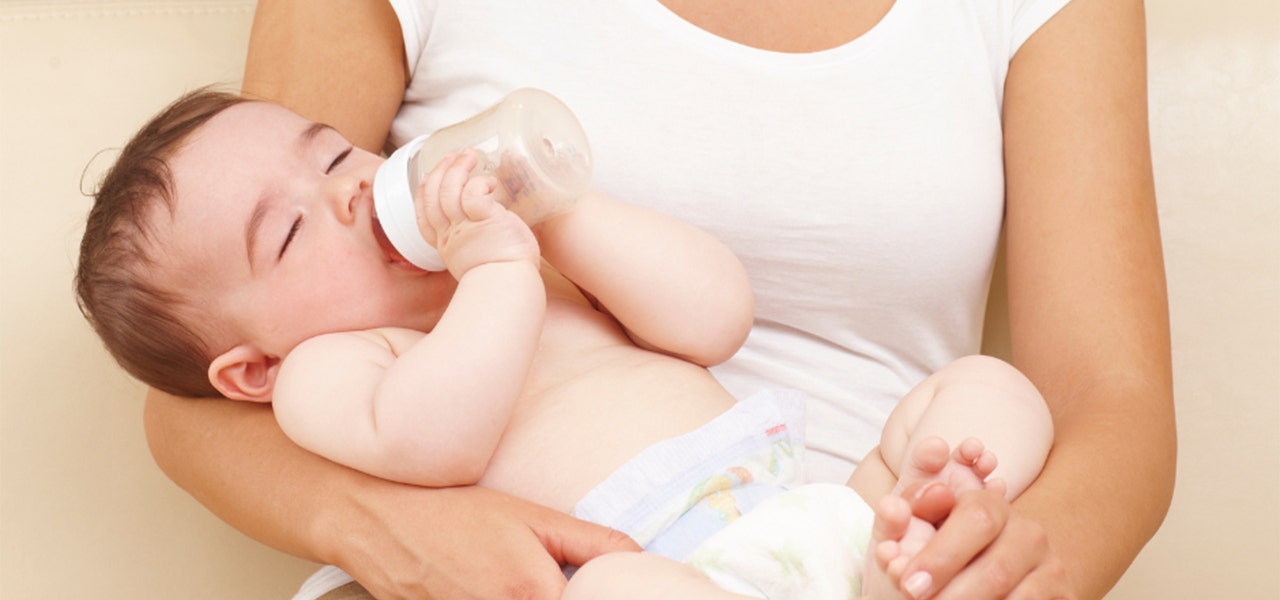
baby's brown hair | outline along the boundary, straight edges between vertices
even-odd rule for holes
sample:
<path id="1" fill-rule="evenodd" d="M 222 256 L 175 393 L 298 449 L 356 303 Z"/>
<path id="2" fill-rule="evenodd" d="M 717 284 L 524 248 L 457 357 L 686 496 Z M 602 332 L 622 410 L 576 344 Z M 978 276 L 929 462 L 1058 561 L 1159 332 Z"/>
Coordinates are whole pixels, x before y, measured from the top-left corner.
<path id="1" fill-rule="evenodd" d="M 207 369 L 213 357 L 207 344 L 191 326 L 191 308 L 178 293 L 158 285 L 150 271 L 154 264 L 153 222 L 161 207 L 173 213 L 173 182 L 167 161 L 180 150 L 189 137 L 213 117 L 232 106 L 249 101 L 237 95 L 202 88 L 181 97 L 150 120 L 130 140 L 99 185 L 82 240 L 74 287 L 80 309 L 113 357 L 127 372 L 145 383 L 171 394 L 199 397 L 220 395 L 208 380 Z"/>

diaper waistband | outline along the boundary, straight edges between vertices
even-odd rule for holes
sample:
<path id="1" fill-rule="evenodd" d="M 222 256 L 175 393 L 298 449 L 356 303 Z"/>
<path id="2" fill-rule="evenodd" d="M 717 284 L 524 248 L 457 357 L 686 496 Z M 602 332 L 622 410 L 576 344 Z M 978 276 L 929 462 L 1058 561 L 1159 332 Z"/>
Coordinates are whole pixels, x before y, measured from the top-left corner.
<path id="1" fill-rule="evenodd" d="M 690 492 L 711 474 L 748 463 L 779 443 L 785 444 L 793 454 L 792 459 L 764 465 L 754 478 L 761 483 L 791 484 L 798 482 L 804 442 L 804 394 L 793 390 L 767 390 L 737 402 L 735 406 L 695 431 L 651 446 L 626 463 L 580 500 L 572 511 L 573 516 L 614 528 L 628 534 L 642 546 L 677 519 L 688 507 Z"/>

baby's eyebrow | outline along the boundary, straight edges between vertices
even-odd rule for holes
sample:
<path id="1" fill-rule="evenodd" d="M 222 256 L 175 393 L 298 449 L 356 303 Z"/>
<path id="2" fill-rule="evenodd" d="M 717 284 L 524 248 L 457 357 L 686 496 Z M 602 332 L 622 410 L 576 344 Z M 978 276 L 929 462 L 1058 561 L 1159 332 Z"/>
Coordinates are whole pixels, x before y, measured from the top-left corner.
<path id="1" fill-rule="evenodd" d="M 317 137 L 325 131 L 332 131 L 336 132 L 336 129 L 326 124 L 313 122 L 299 134 L 298 143 L 299 146 L 305 146 L 309 144 Z"/>

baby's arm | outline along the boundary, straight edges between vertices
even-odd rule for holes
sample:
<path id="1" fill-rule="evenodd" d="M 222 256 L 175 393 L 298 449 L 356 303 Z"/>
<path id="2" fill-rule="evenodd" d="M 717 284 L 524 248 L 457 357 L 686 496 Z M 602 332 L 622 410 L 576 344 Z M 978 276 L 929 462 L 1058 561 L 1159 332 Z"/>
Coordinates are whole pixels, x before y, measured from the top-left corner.
<path id="1" fill-rule="evenodd" d="M 424 233 L 431 234 L 451 272 L 459 279 L 455 293 L 430 334 L 394 329 L 328 334 L 306 341 L 289 353 L 280 369 L 273 400 L 280 426 L 300 445 L 340 463 L 387 479 L 432 486 L 475 484 L 483 474 L 504 431 L 528 373 L 540 334 L 546 298 L 540 273 L 537 244 L 527 226 L 492 201 L 493 181 L 468 176 L 475 156 L 449 157 L 427 179 L 420 202 Z"/>
<path id="2" fill-rule="evenodd" d="M 589 192 L 572 211 L 551 219 L 537 228 L 544 258 L 559 271 L 597 300 L 600 306 L 615 317 L 638 344 L 707 366 L 729 359 L 745 339 L 752 322 L 754 306 L 750 285 L 744 267 L 727 247 L 707 233 L 672 217 L 619 201 L 598 192 Z"/>

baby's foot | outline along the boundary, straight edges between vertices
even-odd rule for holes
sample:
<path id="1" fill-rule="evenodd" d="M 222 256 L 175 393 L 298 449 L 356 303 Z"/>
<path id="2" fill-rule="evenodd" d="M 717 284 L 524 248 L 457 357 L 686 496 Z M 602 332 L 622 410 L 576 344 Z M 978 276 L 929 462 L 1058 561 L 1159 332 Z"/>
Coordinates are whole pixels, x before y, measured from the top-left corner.
<path id="1" fill-rule="evenodd" d="M 938 437 L 929 437 L 916 445 L 900 470 L 895 494 L 900 494 L 903 490 L 917 485 L 921 487 L 934 482 L 946 484 L 956 495 L 965 491 L 989 488 L 987 479 L 997 466 L 997 459 L 978 439 L 968 438 L 952 451 L 946 441 Z"/>
<path id="2" fill-rule="evenodd" d="M 876 521 L 873 529 L 871 546 L 874 552 L 874 558 L 868 557 L 864 568 L 861 596 L 864 600 L 893 600 L 907 598 L 902 592 L 900 582 L 908 561 L 918 553 L 936 532 L 936 528 L 928 522 L 913 515 L 910 503 L 901 495 L 890 495 L 882 499 L 876 513 Z"/>
<path id="3" fill-rule="evenodd" d="M 1002 489 L 1001 482 L 987 480 L 998 464 L 996 458 L 979 440 L 971 438 L 964 441 L 953 451 L 942 437 L 929 437 L 916 445 L 900 470 L 898 483 L 893 493 L 883 498 L 878 509 L 872 539 L 875 555 L 874 567 L 868 560 L 868 568 L 864 574 L 863 597 L 876 600 L 906 598 L 901 589 L 904 584 L 901 579 L 907 564 L 936 533 L 935 525 L 912 514 L 912 506 L 902 494 L 909 489 L 919 495 L 931 488 L 940 488 L 954 502 L 954 495 L 964 491 L 984 489 Z M 927 587 L 927 582 L 913 582 Z"/>

